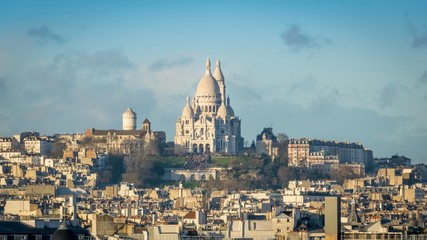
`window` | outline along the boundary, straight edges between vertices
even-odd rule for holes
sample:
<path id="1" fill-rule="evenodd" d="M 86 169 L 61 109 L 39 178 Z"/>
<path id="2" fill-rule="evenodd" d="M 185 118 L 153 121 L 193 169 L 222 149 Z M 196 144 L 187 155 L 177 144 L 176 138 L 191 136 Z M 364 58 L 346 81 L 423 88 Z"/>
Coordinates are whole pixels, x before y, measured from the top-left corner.
<path id="1" fill-rule="evenodd" d="M 14 240 L 27 240 L 27 238 L 28 240 L 27 235 L 14 235 Z"/>

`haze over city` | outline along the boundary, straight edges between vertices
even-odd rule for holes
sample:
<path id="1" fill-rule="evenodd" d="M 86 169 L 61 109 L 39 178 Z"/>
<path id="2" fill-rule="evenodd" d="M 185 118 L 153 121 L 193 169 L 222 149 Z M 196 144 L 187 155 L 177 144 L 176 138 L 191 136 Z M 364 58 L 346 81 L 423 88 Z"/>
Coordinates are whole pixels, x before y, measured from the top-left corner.
<path id="1" fill-rule="evenodd" d="M 112 129 L 121 127 L 121 114 L 130 105 L 138 115 L 138 126 L 145 117 L 152 122 L 153 128 L 166 131 L 168 141 L 174 139 L 176 118 L 180 115 L 187 96 L 193 96 L 198 82 L 204 73 L 204 63 L 207 57 L 221 60 L 228 94 L 232 97 L 233 108 L 242 121 L 242 136 L 250 143 L 264 127 L 273 127 L 275 132 L 284 132 L 292 138 L 307 137 L 345 141 L 360 142 L 374 151 L 374 156 L 390 156 L 396 153 L 410 157 L 415 162 L 426 160 L 427 129 L 425 125 L 427 118 L 427 20 L 426 15 L 427 1 L 398 2 L 380 1 L 324 2 L 306 1 L 302 2 L 220 1 L 207 2 L 193 1 L 120 2 L 106 1 L 40 2 L 0 1 L 0 135 L 6 136 L 33 130 L 47 134 L 81 132 L 87 128 Z"/>

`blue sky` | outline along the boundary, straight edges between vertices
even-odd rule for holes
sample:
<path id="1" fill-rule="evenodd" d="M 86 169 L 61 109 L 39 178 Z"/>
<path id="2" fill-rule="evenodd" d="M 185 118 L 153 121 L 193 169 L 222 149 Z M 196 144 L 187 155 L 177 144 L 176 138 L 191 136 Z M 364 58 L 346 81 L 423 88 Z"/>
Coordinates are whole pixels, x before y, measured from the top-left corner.
<path id="1" fill-rule="evenodd" d="M 398 153 L 410 157 L 416 162 L 427 162 L 427 107 L 427 1 L 239 1 L 0 1 L 0 135 L 7 136 L 23 131 L 34 130 L 47 134 L 81 132 L 90 127 L 106 129 L 121 127 L 121 113 L 130 106 L 138 113 L 138 125 L 146 118 L 150 119 L 155 130 L 165 130 L 169 140 L 173 140 L 175 123 L 185 104 L 187 95 L 194 96 L 198 80 L 203 76 L 205 58 L 220 58 L 233 108 L 242 121 L 242 135 L 250 142 L 263 128 L 272 126 L 275 132 L 286 132 L 291 138 L 307 137 L 345 141 L 357 141 L 372 149 L 375 156 L 382 157 Z"/>

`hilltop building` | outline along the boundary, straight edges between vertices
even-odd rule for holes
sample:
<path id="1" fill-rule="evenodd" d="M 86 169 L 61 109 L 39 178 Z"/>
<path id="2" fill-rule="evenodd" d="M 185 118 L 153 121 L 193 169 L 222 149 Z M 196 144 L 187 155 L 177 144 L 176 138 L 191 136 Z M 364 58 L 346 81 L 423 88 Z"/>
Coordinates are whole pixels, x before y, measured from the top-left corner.
<path id="1" fill-rule="evenodd" d="M 264 128 L 261 134 L 257 135 L 256 142 L 256 154 L 259 155 L 265 154 L 269 156 L 273 159 L 275 159 L 278 154 L 279 149 L 277 145 L 277 138 L 274 134 L 272 128 Z"/>
<path id="2" fill-rule="evenodd" d="M 324 156 L 325 160 L 331 156 L 338 159 L 340 163 L 349 163 L 369 165 L 373 162 L 373 157 L 372 150 L 363 147 L 362 143 L 341 142 L 335 141 L 301 138 L 303 139 L 291 139 L 288 144 L 288 157 L 290 166 L 300 166 L 301 164 L 314 163 L 322 156 Z"/>
<path id="3" fill-rule="evenodd" d="M 243 139 L 241 136 L 241 120 L 235 114 L 233 109 L 230 104 L 230 98 L 226 96 L 226 91 L 225 80 L 221 69 L 219 59 L 216 63 L 216 68 L 213 75 L 211 73 L 211 63 L 207 58 L 205 75 L 201 79 L 198 84 L 197 91 L 191 103 L 189 96 L 181 115 L 176 122 L 175 149 L 176 153 L 198 153 L 213 152 L 227 154 L 237 154 L 243 147 Z"/>
<path id="4" fill-rule="evenodd" d="M 24 144 L 25 152 L 29 154 L 39 154 L 45 156 L 50 154 L 51 152 L 52 147 L 53 139 L 52 139 L 48 137 L 32 136 L 24 139 Z"/>
<path id="5" fill-rule="evenodd" d="M 156 142 L 161 143 L 165 142 L 166 138 L 166 135 L 164 131 L 152 131 L 151 126 L 151 122 L 147 119 L 143 120 L 140 131 L 136 126 L 137 114 L 130 108 L 128 108 L 122 115 L 122 129 L 115 129 L 103 130 L 92 128 L 87 129 L 85 133 L 85 138 L 91 138 L 95 141 L 97 150 L 102 152 L 123 153 L 127 154 L 142 147 Z"/>
<path id="6" fill-rule="evenodd" d="M 7 151 L 14 150 L 19 148 L 19 143 L 15 138 L 9 137 L 0 137 L 0 151 Z"/>

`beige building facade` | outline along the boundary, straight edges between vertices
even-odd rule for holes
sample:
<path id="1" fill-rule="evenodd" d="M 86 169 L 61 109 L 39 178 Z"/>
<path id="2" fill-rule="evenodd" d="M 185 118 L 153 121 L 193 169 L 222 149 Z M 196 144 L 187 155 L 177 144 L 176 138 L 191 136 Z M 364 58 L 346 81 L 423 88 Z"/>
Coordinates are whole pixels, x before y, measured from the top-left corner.
<path id="1" fill-rule="evenodd" d="M 256 142 L 256 154 L 259 155 L 265 154 L 269 156 L 274 160 L 278 155 L 279 151 L 279 149 L 277 145 L 277 138 L 273 133 L 273 132 L 272 128 L 264 128 L 261 134 L 257 135 Z"/>
<path id="2" fill-rule="evenodd" d="M 16 139 L 7 137 L 0 137 L 0 151 L 10 151 L 19 148 L 19 144 Z"/>
<path id="3" fill-rule="evenodd" d="M 28 154 L 35 154 L 46 155 L 50 154 L 52 146 L 52 140 L 45 137 L 29 137 L 24 140 L 24 144 L 25 150 Z"/>
<path id="4" fill-rule="evenodd" d="M 304 162 L 308 160 L 310 151 L 309 146 L 310 148 L 310 143 L 308 139 L 293 139 L 289 141 L 288 146 L 288 156 L 289 166 L 299 166 L 301 163 L 304 164 Z"/>

